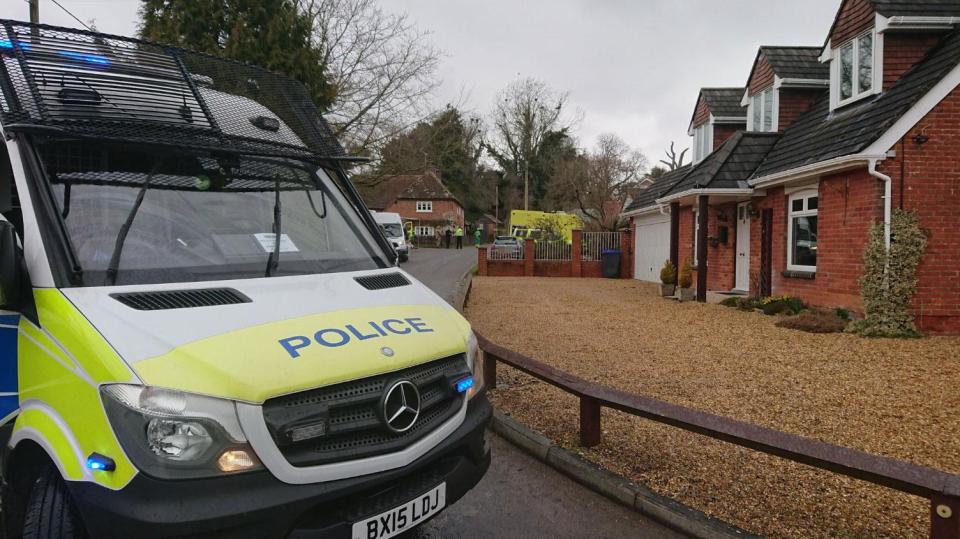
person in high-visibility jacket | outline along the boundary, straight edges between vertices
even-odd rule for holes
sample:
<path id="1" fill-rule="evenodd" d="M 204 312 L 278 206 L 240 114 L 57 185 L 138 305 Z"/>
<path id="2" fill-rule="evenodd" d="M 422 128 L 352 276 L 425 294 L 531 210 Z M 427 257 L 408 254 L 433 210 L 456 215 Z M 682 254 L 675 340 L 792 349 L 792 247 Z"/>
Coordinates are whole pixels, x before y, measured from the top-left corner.
<path id="1" fill-rule="evenodd" d="M 464 231 L 462 226 L 458 226 L 455 231 L 456 241 L 456 249 L 462 249 L 463 245 L 463 241 Z"/>
<path id="2" fill-rule="evenodd" d="M 475 245 L 478 249 L 479 248 L 481 244 L 481 229 L 478 225 L 475 229 L 474 235 L 475 239 Z"/>

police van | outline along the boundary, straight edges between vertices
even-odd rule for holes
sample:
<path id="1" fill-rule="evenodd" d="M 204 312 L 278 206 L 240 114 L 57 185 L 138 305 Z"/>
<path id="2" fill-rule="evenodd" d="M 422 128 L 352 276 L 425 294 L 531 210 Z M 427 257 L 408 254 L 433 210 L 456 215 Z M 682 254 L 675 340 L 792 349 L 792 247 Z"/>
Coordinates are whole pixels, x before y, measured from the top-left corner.
<path id="1" fill-rule="evenodd" d="M 3 524 L 8 537 L 303 536 L 385 538 L 413 529 L 462 497 L 485 473 L 491 456 L 483 435 L 492 411 L 483 393 L 478 345 L 467 322 L 439 297 L 396 266 L 395 255 L 344 172 L 350 160 L 298 82 L 262 69 L 140 40 L 13 21 L 0 21 L 0 252 L 0 419 Z"/>
<path id="2" fill-rule="evenodd" d="M 406 237 L 407 233 L 400 215 L 394 212 L 382 212 L 370 211 L 376 223 L 377 223 L 397 254 L 400 262 L 406 262 L 409 257 L 409 245 Z"/>

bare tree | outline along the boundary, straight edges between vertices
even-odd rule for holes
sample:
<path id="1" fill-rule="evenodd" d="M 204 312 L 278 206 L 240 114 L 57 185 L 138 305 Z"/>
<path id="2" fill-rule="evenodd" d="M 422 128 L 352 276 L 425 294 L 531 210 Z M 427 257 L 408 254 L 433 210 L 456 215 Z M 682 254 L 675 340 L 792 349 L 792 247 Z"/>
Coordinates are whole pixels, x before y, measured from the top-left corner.
<path id="1" fill-rule="evenodd" d="M 597 140 L 596 149 L 577 159 L 568 160 L 561 166 L 557 168 L 557 173 L 575 197 L 581 213 L 592 227 L 603 230 L 615 230 L 619 227 L 620 214 L 629 197 L 639 189 L 645 175 L 648 163 L 646 157 L 640 152 L 633 149 L 616 134 L 601 134 Z"/>
<path id="2" fill-rule="evenodd" d="M 660 160 L 668 169 L 670 171 L 676 170 L 684 165 L 684 161 L 685 155 L 689 149 L 689 148 L 683 150 L 678 156 L 675 150 L 675 142 L 671 141 L 669 149 L 665 152 L 669 160 Z"/>
<path id="3" fill-rule="evenodd" d="M 532 78 L 515 80 L 498 94 L 492 115 L 491 139 L 486 147 L 507 173 L 514 173 L 523 180 L 524 209 L 529 208 L 529 190 L 531 162 L 539 155 L 545 139 L 552 133 L 568 130 L 578 121 L 578 115 L 567 111 L 568 94 L 553 91 L 544 83 Z"/>
<path id="4" fill-rule="evenodd" d="M 428 98 L 439 83 L 435 76 L 441 52 L 430 44 L 429 33 L 417 29 L 406 16 L 384 13 L 375 0 L 309 0 L 305 7 L 314 21 L 314 37 L 322 47 L 329 81 L 336 92 L 336 98 L 325 116 L 340 140 L 344 142 L 352 153 L 375 154 L 386 141 L 429 115 Z"/>

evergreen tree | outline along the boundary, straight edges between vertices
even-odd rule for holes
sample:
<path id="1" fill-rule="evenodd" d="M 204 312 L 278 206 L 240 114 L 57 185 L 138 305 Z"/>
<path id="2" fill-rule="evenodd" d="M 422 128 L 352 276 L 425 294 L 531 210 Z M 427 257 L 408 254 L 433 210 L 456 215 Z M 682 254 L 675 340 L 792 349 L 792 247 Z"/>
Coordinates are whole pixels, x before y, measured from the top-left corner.
<path id="1" fill-rule="evenodd" d="M 337 91 L 327 83 L 322 49 L 312 41 L 312 20 L 300 8 L 299 2 L 294 0 L 142 0 L 140 11 L 140 33 L 143 38 L 223 57 L 250 63 L 285 74 L 302 82 L 307 88 L 315 104 L 322 110 L 326 110 L 333 101 Z"/>

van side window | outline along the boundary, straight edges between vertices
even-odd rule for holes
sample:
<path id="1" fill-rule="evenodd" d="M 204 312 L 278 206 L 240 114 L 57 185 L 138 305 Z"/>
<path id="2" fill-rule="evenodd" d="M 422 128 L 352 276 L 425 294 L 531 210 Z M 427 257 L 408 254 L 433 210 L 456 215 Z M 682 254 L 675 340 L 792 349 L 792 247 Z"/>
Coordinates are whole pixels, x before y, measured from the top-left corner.
<path id="1" fill-rule="evenodd" d="M 20 237 L 23 238 L 23 219 L 19 199 L 6 144 L 0 143 L 0 212 L 6 220 L 13 223 Z"/>

